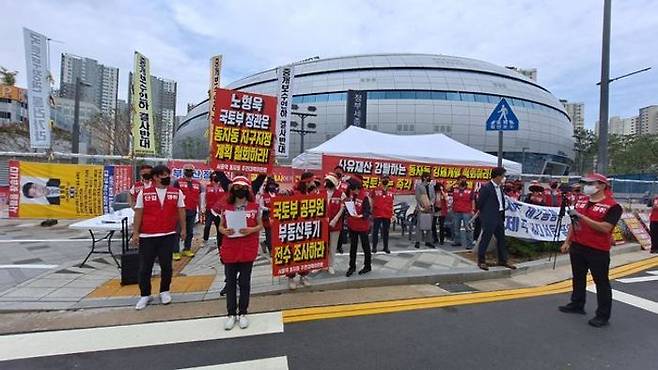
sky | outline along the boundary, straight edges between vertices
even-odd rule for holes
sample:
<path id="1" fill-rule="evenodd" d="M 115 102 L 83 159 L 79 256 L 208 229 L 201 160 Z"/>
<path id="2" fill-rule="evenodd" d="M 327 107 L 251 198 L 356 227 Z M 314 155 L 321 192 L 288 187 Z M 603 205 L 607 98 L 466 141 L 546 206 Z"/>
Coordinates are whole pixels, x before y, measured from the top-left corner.
<path id="1" fill-rule="evenodd" d="M 411 52 L 441 54 L 475 58 L 503 66 L 512 65 L 524 68 L 538 68 L 538 82 L 559 98 L 585 103 L 586 127 L 593 128 L 598 116 L 599 89 L 603 0 L 376 0 L 286 0 L 162 0 L 158 1 L 110 0 L 11 0 L 1 6 L 5 15 L 0 23 L 0 65 L 19 72 L 16 85 L 26 86 L 22 27 L 28 27 L 51 38 L 51 68 L 55 81 L 55 88 L 59 86 L 60 56 L 62 52 L 93 58 L 106 65 L 120 68 L 119 98 L 127 98 L 128 73 L 133 67 L 133 51 L 138 50 L 151 59 L 151 74 L 178 81 L 177 115 L 184 115 L 187 103 L 197 103 L 207 96 L 210 56 L 223 54 L 222 85 L 263 70 L 315 56 L 323 58 L 357 54 Z M 610 116 L 630 117 L 637 114 L 639 108 L 658 103 L 658 0 L 613 0 L 612 13 L 611 78 L 650 66 L 653 70 L 611 83 Z"/>

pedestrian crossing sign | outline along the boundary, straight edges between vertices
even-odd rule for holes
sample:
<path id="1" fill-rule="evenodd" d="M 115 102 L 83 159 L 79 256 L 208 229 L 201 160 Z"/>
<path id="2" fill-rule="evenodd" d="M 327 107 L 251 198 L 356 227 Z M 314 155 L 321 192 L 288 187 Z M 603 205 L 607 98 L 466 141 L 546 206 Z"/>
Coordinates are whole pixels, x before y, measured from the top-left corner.
<path id="1" fill-rule="evenodd" d="M 519 123 L 518 119 L 512 110 L 510 106 L 504 98 L 502 98 L 489 117 L 486 123 L 486 131 L 515 131 L 519 129 Z"/>

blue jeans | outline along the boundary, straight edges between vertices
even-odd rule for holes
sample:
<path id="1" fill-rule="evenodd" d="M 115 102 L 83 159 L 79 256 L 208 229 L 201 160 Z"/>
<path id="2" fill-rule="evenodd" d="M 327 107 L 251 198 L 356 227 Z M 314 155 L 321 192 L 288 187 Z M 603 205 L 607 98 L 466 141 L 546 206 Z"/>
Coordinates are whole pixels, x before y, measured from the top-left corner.
<path id="1" fill-rule="evenodd" d="M 453 219 L 452 228 L 453 232 L 453 236 L 455 243 L 459 243 L 466 247 L 471 247 L 473 241 L 473 237 L 472 233 L 465 230 L 468 224 L 472 217 L 472 213 L 458 213 L 456 212 L 452 214 Z M 457 240 L 458 230 L 460 233 L 460 237 L 458 242 L 458 238 Z M 461 229 L 462 223 L 463 221 L 464 230 Z"/>

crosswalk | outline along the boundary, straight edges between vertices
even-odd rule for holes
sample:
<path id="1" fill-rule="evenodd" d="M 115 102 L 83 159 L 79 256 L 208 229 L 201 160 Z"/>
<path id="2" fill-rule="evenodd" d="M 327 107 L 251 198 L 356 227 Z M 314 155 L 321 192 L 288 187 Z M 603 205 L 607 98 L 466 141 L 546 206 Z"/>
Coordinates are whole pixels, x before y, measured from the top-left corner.
<path id="1" fill-rule="evenodd" d="M 229 332 L 223 328 L 225 317 L 218 317 L 160 322 L 141 324 L 81 329 L 51 331 L 0 336 L 0 361 L 33 359 L 39 357 L 63 355 L 164 345 L 213 340 L 224 340 L 245 337 L 283 333 L 284 329 L 282 312 L 268 313 L 249 315 L 250 325 L 247 329 L 235 328 Z M 249 361 L 242 363 L 212 365 L 193 369 L 209 370 L 214 369 L 287 369 L 287 360 L 284 356 Z"/>
<path id="2" fill-rule="evenodd" d="M 255 369 L 262 370 L 288 370 L 288 362 L 286 356 L 280 356 L 282 357 L 277 357 L 255 360 L 215 365 L 196 367 L 181 369 L 179 370 L 251 370 Z"/>
<path id="3" fill-rule="evenodd" d="M 612 289 L 612 296 L 613 300 L 633 306 L 658 315 L 658 302 L 653 301 L 648 299 L 624 292 L 617 289 Z M 623 284 L 641 283 L 642 282 L 658 281 L 658 271 L 644 271 L 650 276 L 643 276 L 618 279 L 614 280 Z M 593 293 L 597 292 L 595 285 L 588 285 L 587 290 Z"/>

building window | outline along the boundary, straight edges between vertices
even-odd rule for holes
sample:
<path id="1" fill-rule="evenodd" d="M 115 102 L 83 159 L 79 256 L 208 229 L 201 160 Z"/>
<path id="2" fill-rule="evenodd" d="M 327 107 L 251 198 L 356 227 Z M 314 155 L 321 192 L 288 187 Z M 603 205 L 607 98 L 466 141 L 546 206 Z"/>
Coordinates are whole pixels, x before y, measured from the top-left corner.
<path id="1" fill-rule="evenodd" d="M 396 128 L 398 132 L 402 131 L 402 125 L 398 124 Z"/>
<path id="2" fill-rule="evenodd" d="M 447 100 L 454 101 L 461 101 L 460 94 L 456 92 L 447 92 Z"/>
<path id="3" fill-rule="evenodd" d="M 9 112 L 4 112 L 0 111 L 0 118 L 5 119 L 11 119 L 11 113 Z"/>

